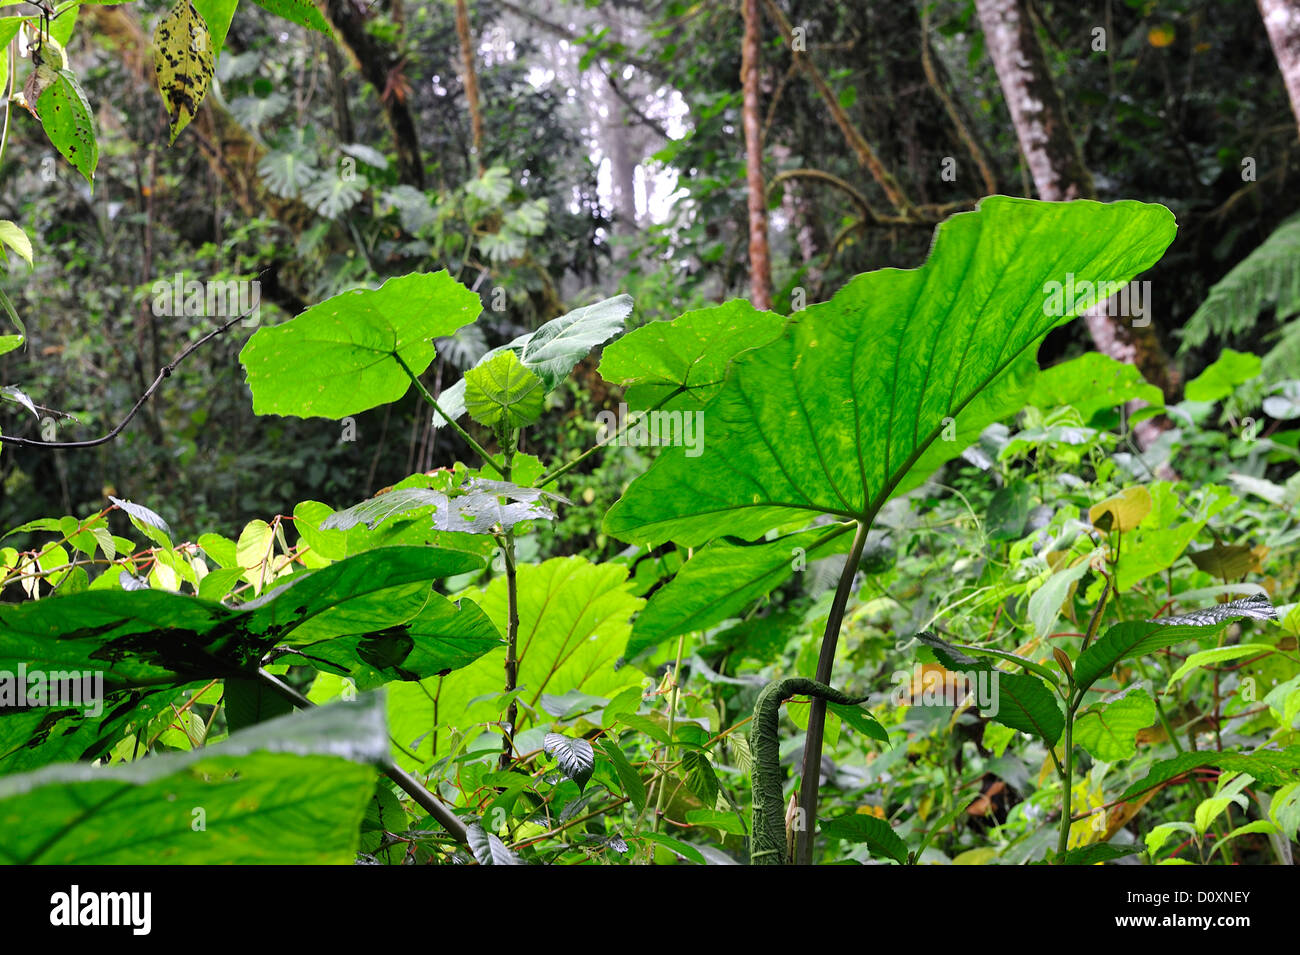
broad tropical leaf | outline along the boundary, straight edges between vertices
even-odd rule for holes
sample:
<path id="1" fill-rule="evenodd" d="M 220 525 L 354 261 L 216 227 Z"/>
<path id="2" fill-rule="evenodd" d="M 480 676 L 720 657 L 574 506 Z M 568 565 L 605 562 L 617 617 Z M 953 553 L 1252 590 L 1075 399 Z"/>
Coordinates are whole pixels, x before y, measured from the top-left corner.
<path id="1" fill-rule="evenodd" d="M 30 864 L 276 863 L 281 864 L 352 863 L 357 846 L 361 819 L 375 787 L 375 766 L 387 753 L 382 696 L 293 714 L 240 732 L 220 744 L 186 753 L 154 756 L 126 766 L 98 767 L 82 764 L 51 766 L 37 772 L 0 778 L 0 862 Z"/>
<path id="2" fill-rule="evenodd" d="M 669 322 L 652 322 L 630 332 L 604 348 L 598 372 L 606 381 L 628 387 L 624 398 L 631 409 L 650 408 L 680 389 L 681 393 L 663 405 L 664 410 L 696 410 L 706 405 L 722 386 L 729 364 L 737 355 L 773 340 L 780 332 L 786 320 L 777 314 L 756 310 L 748 301 L 737 299 L 712 308 L 688 312 Z"/>
<path id="3" fill-rule="evenodd" d="M 605 528 L 610 535 L 639 544 L 677 543 L 691 547 L 725 534 L 751 539 L 802 514 L 823 513 L 868 522 L 890 496 L 918 485 L 935 466 L 957 455 L 988 424 L 1021 407 L 1026 383 L 1035 372 L 1035 345 L 1048 331 L 1072 317 L 1086 302 L 1055 315 L 1049 292 L 1051 282 L 1125 282 L 1154 263 L 1174 236 L 1174 219 L 1165 207 L 1138 203 L 1046 203 L 995 196 L 984 200 L 977 211 L 954 216 L 939 228 L 929 260 L 915 271 L 885 270 L 856 277 L 829 302 L 807 308 L 775 341 L 737 357 L 720 392 L 704 410 L 708 436 L 701 457 L 688 458 L 683 448 L 667 448 L 606 515 Z"/>
<path id="4" fill-rule="evenodd" d="M 610 564 L 596 565 L 578 557 L 551 559 L 540 565 L 520 565 L 518 572 L 518 644 L 519 730 L 533 724 L 542 694 L 577 690 L 590 695 L 611 696 L 620 689 L 640 684 L 643 674 L 631 667 L 617 668 L 630 628 L 629 621 L 644 602 L 628 593 L 625 567 Z M 489 652 L 470 665 L 447 676 L 428 678 L 419 684 L 404 683 L 389 687 L 391 729 L 396 743 L 423 758 L 445 753 L 445 741 L 452 727 L 473 733 L 501 717 L 505 708 L 501 700 L 505 651 L 503 647 Z M 505 577 L 493 579 L 477 602 L 502 633 L 507 632 L 508 605 Z M 396 751 L 398 760 L 412 766 L 409 753 Z"/>
<path id="5" fill-rule="evenodd" d="M 389 280 L 376 290 L 353 290 L 331 297 L 278 326 L 259 328 L 239 354 L 252 392 L 255 413 L 339 419 L 403 397 L 412 382 L 393 356 L 398 354 L 416 376 L 425 371 L 436 354 L 431 339 L 449 335 L 476 319 L 482 309 L 479 297 L 442 271 L 435 273 L 414 273 Z"/>

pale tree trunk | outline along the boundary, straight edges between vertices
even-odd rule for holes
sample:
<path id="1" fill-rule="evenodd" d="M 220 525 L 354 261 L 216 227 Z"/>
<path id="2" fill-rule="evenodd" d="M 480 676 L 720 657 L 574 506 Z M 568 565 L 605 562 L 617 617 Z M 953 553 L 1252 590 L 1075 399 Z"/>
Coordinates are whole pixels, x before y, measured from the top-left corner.
<path id="1" fill-rule="evenodd" d="M 759 101 L 759 18 L 758 0 L 742 0 L 744 25 L 741 74 L 743 93 L 743 124 L 746 147 L 747 167 L 750 272 L 751 282 L 751 302 L 757 309 L 768 310 L 771 306 L 771 276 L 767 226 L 766 201 L 762 170 L 762 146 Z"/>
<path id="2" fill-rule="evenodd" d="M 614 233 L 621 236 L 635 235 L 637 224 L 635 182 L 638 163 L 629 140 L 631 133 L 625 105 L 609 83 L 604 83 L 601 92 L 605 114 L 602 119 L 601 128 L 602 149 L 610 163 L 611 187 L 611 199 L 614 215 Z"/>
<path id="3" fill-rule="evenodd" d="M 1057 201 L 1094 197 L 1093 181 L 1066 121 L 1064 105 L 1054 83 L 1025 0 L 976 0 L 976 7 L 989 51 L 1017 133 L 1021 150 L 1039 196 L 1044 200 Z M 1177 397 L 1177 383 L 1171 374 L 1168 359 L 1150 324 L 1139 328 L 1125 319 L 1108 314 L 1104 303 L 1083 315 L 1097 349 L 1113 358 L 1136 366 L 1147 381 L 1159 387 L 1169 401 Z M 1147 419 L 1134 428 L 1141 445 L 1148 446 L 1168 424 L 1160 419 Z"/>
<path id="4" fill-rule="evenodd" d="M 1300 4 L 1294 0 L 1258 0 L 1258 4 L 1294 113 L 1300 125 Z"/>

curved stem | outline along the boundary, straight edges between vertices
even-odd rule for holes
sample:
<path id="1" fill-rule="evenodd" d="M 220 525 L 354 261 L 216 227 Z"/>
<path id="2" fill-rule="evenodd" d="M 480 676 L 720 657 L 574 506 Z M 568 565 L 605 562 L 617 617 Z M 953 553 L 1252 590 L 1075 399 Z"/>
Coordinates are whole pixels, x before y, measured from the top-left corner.
<path id="1" fill-rule="evenodd" d="M 827 704 L 824 699 L 814 698 L 811 705 L 804 749 L 799 805 L 803 812 L 803 825 L 797 834 L 796 864 L 811 865 L 815 833 L 824 725 Z M 860 522 L 832 604 L 822 642 L 815 680 L 830 685 L 838 637 L 848 599 L 869 531 L 871 521 Z"/>

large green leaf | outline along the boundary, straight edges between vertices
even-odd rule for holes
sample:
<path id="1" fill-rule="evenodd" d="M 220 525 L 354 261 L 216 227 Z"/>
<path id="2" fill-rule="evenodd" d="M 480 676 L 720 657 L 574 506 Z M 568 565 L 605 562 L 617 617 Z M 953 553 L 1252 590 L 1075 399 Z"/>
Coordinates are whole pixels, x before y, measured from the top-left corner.
<path id="1" fill-rule="evenodd" d="M 1120 660 L 1152 653 L 1193 638 L 1211 635 L 1234 620 L 1246 618 L 1274 618 L 1276 614 L 1267 598 L 1257 595 L 1189 614 L 1155 620 L 1121 622 L 1111 627 L 1102 638 L 1080 654 L 1074 665 L 1076 687 L 1084 691 L 1113 668 Z"/>
<path id="2" fill-rule="evenodd" d="M 519 566 L 517 581 L 519 626 L 517 644 L 520 730 L 536 722 L 540 696 L 577 690 L 587 694 L 606 696 L 643 680 L 643 674 L 631 667 L 616 667 L 629 635 L 630 619 L 645 603 L 628 592 L 625 566 L 593 564 L 578 556 Z M 504 647 L 489 652 L 470 665 L 447 676 L 390 686 L 390 724 L 396 743 L 423 758 L 445 752 L 445 741 L 452 726 L 472 734 L 478 727 L 501 718 L 504 707 L 498 704 L 504 690 Z M 508 632 L 506 580 L 502 576 L 489 583 L 478 603 L 502 632 Z M 409 757 L 401 753 L 398 758 L 410 764 Z"/>
<path id="3" fill-rule="evenodd" d="M 478 654 L 490 632 L 476 609 L 449 614 L 443 598 L 431 595 L 431 580 L 477 569 L 481 561 L 473 555 L 425 547 L 391 548 L 367 552 L 299 577 L 239 609 L 164 590 L 95 591 L 0 607 L 0 671 L 44 675 L 48 686 L 59 676 L 76 680 L 65 687 L 81 695 L 62 694 L 48 706 L 29 698 L 0 704 L 0 766 L 33 766 L 61 758 L 92 758 L 114 741 L 113 735 L 143 706 L 166 705 L 181 685 L 201 680 L 251 677 L 267 652 L 277 645 L 297 649 L 364 634 L 390 633 L 388 645 L 346 639 L 295 660 L 337 673 L 341 668 L 368 683 L 375 671 L 402 678 L 398 670 L 435 672 L 464 663 L 464 654 Z M 392 643 L 404 629 L 412 642 L 411 652 L 400 660 Z M 155 698 L 140 690 L 149 687 L 167 688 L 171 694 Z M 46 745 L 57 734 L 58 745 Z"/>
<path id="4" fill-rule="evenodd" d="M 81 764 L 51 766 L 37 772 L 0 779 L 0 860 L 9 863 L 75 864 L 242 863 L 314 864 L 354 862 L 361 820 L 375 786 L 376 766 L 388 750 L 382 698 L 367 698 L 352 704 L 341 703 L 283 717 L 243 731 L 212 747 L 148 758 L 126 766 L 97 767 Z"/>
<path id="5" fill-rule="evenodd" d="M 83 709 L 72 707 L 39 707 L 7 712 L 0 719 L 0 776 L 33 770 L 54 763 L 97 759 L 133 728 L 143 727 L 172 705 L 205 685 L 197 682 L 184 687 L 173 686 L 106 692 L 101 706 L 102 715 L 99 719 L 85 717 Z"/>
<path id="6" fill-rule="evenodd" d="M 384 629 L 326 638 L 318 642 L 299 645 L 296 649 L 317 661 L 335 664 L 335 672 L 346 672 L 363 691 L 394 680 L 416 681 L 464 667 L 504 643 L 500 632 L 478 605 L 467 599 L 456 604 L 437 594 L 431 594 L 421 611 L 411 619 Z"/>
<path id="7" fill-rule="evenodd" d="M 387 280 L 378 290 L 351 290 L 322 301 L 282 325 L 258 329 L 240 353 L 257 414 L 275 414 L 338 419 L 395 400 L 404 395 L 412 382 L 393 356 L 397 354 L 416 375 L 424 372 L 436 354 L 430 339 L 447 336 L 475 320 L 482 309 L 478 296 L 443 272 L 415 273 Z"/>
<path id="8" fill-rule="evenodd" d="M 850 525 L 837 525 L 832 527 L 818 527 L 769 542 L 745 545 L 723 540 L 711 543 L 685 563 L 670 582 L 656 592 L 642 613 L 638 615 L 626 651 L 629 661 L 648 647 L 679 634 L 712 627 L 772 590 L 811 560 L 848 550 L 851 543 Z"/>
<path id="9" fill-rule="evenodd" d="M 474 366 L 479 367 L 489 362 L 504 350 L 513 351 L 522 364 L 541 378 L 547 392 L 554 390 L 568 375 L 576 364 L 596 347 L 621 331 L 633 305 L 631 296 L 622 295 L 579 308 L 546 323 L 535 331 L 518 337 L 504 346 L 488 351 Z M 464 378 L 441 392 L 438 398 L 439 406 L 453 421 L 466 413 Z M 444 419 L 435 413 L 433 421 L 436 428 L 445 424 Z"/>
<path id="10" fill-rule="evenodd" d="M 737 355 L 773 340 L 780 332 L 786 320 L 777 314 L 757 310 L 748 302 L 740 298 L 711 308 L 688 312 L 671 322 L 655 321 L 634 330 L 604 348 L 598 372 L 608 382 L 627 386 L 625 400 L 632 410 L 652 407 L 676 391 L 682 392 L 663 405 L 664 410 L 696 410 L 707 404 L 722 386 L 728 366 Z"/>
<path id="11" fill-rule="evenodd" d="M 1035 372 L 1035 346 L 1050 329 L 1071 318 L 1086 302 L 1053 314 L 1049 282 L 1125 282 L 1155 262 L 1174 236 L 1174 218 L 1165 207 L 1138 203 L 1048 203 L 994 196 L 984 200 L 977 211 L 954 216 L 939 228 L 931 255 L 923 267 L 908 271 L 888 269 L 856 277 L 829 302 L 807 308 L 775 341 L 736 357 L 723 388 L 704 410 L 707 438 L 702 456 L 687 457 L 683 448 L 667 448 L 606 515 L 605 530 L 613 536 L 640 544 L 677 543 L 693 547 L 724 533 L 751 539 L 803 513 L 827 513 L 868 522 L 891 495 L 920 484 L 935 466 L 957 455 L 984 426 L 1020 408 L 1027 379 Z"/>

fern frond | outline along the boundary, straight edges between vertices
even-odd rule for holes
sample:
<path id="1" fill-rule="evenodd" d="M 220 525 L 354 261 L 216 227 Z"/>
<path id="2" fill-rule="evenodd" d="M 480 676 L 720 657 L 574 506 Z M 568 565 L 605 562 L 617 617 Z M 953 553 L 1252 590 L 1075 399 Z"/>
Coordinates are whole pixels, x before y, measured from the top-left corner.
<path id="1" fill-rule="evenodd" d="M 1182 332 L 1181 353 L 1200 345 L 1212 337 L 1224 338 L 1236 335 L 1251 328 L 1261 310 L 1273 306 L 1279 322 L 1300 311 L 1300 214 L 1286 220 L 1263 242 L 1211 289 L 1206 299 L 1188 321 Z"/>

